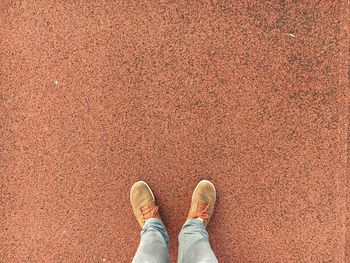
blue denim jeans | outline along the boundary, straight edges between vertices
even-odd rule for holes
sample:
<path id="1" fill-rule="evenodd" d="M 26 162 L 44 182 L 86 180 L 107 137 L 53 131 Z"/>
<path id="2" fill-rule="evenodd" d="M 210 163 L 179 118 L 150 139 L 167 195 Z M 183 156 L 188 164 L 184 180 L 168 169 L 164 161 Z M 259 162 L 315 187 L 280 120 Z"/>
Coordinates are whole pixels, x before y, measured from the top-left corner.
<path id="1" fill-rule="evenodd" d="M 210 246 L 207 232 L 202 221 L 195 218 L 193 219 L 187 220 L 182 229 L 179 236 L 179 240 L 178 263 L 216 263 L 218 262 Z M 168 246 L 168 242 L 169 240 L 167 232 L 161 220 L 155 218 L 151 218 L 146 221 L 141 233 L 141 240 L 135 256 L 132 263 L 169 263 Z"/>

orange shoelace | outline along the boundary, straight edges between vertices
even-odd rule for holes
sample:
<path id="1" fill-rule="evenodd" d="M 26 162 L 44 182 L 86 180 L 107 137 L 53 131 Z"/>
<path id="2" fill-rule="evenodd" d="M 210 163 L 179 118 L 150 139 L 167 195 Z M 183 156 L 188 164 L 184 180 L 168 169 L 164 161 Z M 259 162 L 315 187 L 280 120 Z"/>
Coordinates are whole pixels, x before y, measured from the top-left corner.
<path id="1" fill-rule="evenodd" d="M 205 204 L 198 203 L 197 206 L 197 211 L 193 213 L 192 212 L 189 216 L 189 218 L 200 218 L 205 219 L 209 217 L 210 216 L 206 213 L 209 208 L 209 204 L 205 205 Z"/>
<path id="2" fill-rule="evenodd" d="M 146 222 L 146 220 L 151 218 L 155 218 L 158 212 L 158 206 L 152 208 L 150 204 L 148 204 L 142 207 L 140 207 L 140 210 L 142 214 L 144 222 L 145 220 Z"/>

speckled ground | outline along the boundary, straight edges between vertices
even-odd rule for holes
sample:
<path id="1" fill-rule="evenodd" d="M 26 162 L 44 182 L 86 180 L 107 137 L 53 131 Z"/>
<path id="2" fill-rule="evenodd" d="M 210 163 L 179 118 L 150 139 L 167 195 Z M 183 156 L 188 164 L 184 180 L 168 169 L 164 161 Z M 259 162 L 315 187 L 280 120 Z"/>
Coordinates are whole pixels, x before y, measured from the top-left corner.
<path id="1" fill-rule="evenodd" d="M 349 66 L 349 5 L 348 1 L 233 1 L 145 1 L 16 1 L 2 0 L 0 7 L 0 262 L 130 262 L 138 244 L 139 228 L 133 217 L 128 198 L 129 188 L 135 180 L 144 179 L 153 187 L 171 237 L 170 251 L 172 262 L 176 262 L 177 236 L 185 219 L 193 188 L 201 178 L 211 179 L 218 189 L 218 202 L 216 212 L 209 227 L 212 246 L 220 262 L 350 262 L 349 208 L 350 197 L 347 191 L 349 180 L 347 151 Z"/>

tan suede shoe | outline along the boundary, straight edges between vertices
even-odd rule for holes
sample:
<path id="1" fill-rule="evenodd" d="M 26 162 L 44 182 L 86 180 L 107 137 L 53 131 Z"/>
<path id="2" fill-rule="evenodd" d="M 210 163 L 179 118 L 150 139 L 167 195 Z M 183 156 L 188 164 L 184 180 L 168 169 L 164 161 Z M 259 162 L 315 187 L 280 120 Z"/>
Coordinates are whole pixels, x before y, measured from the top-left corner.
<path id="1" fill-rule="evenodd" d="M 206 180 L 201 180 L 198 184 L 195 189 L 192 196 L 192 200 L 190 210 L 187 219 L 194 218 L 199 218 L 203 219 L 203 222 L 206 227 L 212 215 L 214 210 L 214 207 L 216 199 L 216 191 L 214 186 L 210 181 Z"/>
<path id="2" fill-rule="evenodd" d="M 144 224 L 147 219 L 154 218 L 160 218 L 158 210 L 158 206 L 156 206 L 155 199 L 153 194 L 149 186 L 143 181 L 137 181 L 131 188 L 130 194 L 130 198 L 134 214 L 139 224 L 143 228 Z"/>

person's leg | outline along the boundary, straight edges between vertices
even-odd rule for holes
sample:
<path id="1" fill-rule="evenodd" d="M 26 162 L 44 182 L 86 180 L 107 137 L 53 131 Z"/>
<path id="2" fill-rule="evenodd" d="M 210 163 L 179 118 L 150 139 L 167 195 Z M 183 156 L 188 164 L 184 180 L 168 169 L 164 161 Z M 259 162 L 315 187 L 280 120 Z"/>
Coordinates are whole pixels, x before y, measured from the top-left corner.
<path id="1" fill-rule="evenodd" d="M 179 238 L 179 251 L 178 262 L 198 263 L 201 262 L 218 262 L 210 246 L 208 234 L 204 225 L 202 221 L 198 218 L 194 218 L 186 221 L 180 233 Z"/>
<path id="2" fill-rule="evenodd" d="M 154 195 L 148 185 L 142 181 L 138 181 L 132 187 L 130 193 L 130 198 L 134 214 L 138 222 L 142 229 L 141 234 L 141 240 L 135 256 L 132 262 L 135 263 L 169 263 L 168 248 L 168 234 L 161 220 L 158 210 L 158 206 L 156 206 Z"/>
<path id="3" fill-rule="evenodd" d="M 208 223 L 212 215 L 214 208 L 216 197 L 216 193 L 213 184 L 203 179 L 197 186 L 193 194 L 190 211 L 188 215 L 188 219 L 184 225 L 179 236 L 179 240 L 178 263 L 217 263 L 218 261 L 211 248 L 207 231 L 205 227 Z"/>
<path id="4" fill-rule="evenodd" d="M 168 250 L 168 235 L 166 230 L 163 224 L 159 219 L 155 218 L 151 218 L 146 221 L 142 230 L 141 231 L 141 240 L 135 256 L 132 262 L 135 263 L 143 263 L 147 262 L 162 263 L 169 263 Z"/>

